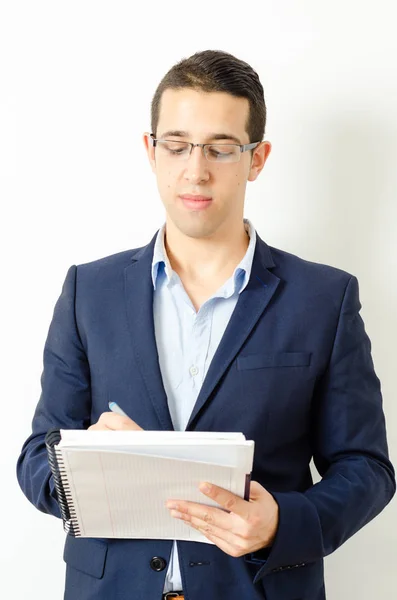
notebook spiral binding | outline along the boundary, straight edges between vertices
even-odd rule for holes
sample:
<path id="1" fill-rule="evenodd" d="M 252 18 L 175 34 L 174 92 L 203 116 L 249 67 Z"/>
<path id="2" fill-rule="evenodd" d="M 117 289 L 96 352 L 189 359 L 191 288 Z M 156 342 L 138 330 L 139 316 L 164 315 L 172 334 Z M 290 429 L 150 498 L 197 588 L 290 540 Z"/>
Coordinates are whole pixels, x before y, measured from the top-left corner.
<path id="1" fill-rule="evenodd" d="M 48 460 L 53 477 L 62 519 L 64 531 L 68 534 L 74 537 L 81 537 L 81 531 L 79 526 L 70 488 L 69 482 L 68 482 L 61 452 L 56 447 L 61 440 L 60 429 L 51 429 L 47 434 L 45 438 Z"/>

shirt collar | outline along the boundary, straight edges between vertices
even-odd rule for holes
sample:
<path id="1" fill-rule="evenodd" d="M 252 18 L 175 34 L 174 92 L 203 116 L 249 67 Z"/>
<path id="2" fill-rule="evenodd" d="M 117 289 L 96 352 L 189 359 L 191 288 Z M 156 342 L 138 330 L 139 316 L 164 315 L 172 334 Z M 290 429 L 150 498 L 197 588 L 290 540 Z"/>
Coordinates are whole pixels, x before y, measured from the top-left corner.
<path id="1" fill-rule="evenodd" d="M 231 296 L 235 292 L 241 293 L 248 283 L 250 277 L 256 242 L 256 232 L 250 220 L 244 218 L 244 226 L 250 238 L 249 244 L 245 255 L 235 269 L 232 278 L 227 281 L 228 285 L 223 288 L 225 297 Z M 171 282 L 173 271 L 166 252 L 164 243 L 165 227 L 165 223 L 158 232 L 154 247 L 151 273 L 154 290 L 156 290 L 157 285 L 160 274 L 164 272 L 167 280 L 167 285 Z"/>

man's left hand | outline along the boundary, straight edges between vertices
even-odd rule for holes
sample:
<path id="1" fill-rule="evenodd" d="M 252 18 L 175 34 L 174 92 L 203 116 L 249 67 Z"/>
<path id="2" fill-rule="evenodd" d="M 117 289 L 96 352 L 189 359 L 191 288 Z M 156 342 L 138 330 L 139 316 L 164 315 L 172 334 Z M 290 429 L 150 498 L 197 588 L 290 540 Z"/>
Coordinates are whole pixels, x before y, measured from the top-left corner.
<path id="1" fill-rule="evenodd" d="M 224 489 L 213 484 L 200 484 L 199 488 L 201 492 L 219 504 L 223 508 L 211 507 L 197 503 L 179 500 L 168 500 L 166 504 L 172 516 L 184 521 L 189 525 L 200 531 L 211 541 L 226 553 L 234 557 L 239 557 L 244 555 L 272 545 L 278 527 L 279 511 L 278 505 L 271 494 L 257 482 L 252 481 L 250 487 L 250 496 L 248 501 Z M 209 486 L 209 491 L 205 491 L 205 486 Z"/>

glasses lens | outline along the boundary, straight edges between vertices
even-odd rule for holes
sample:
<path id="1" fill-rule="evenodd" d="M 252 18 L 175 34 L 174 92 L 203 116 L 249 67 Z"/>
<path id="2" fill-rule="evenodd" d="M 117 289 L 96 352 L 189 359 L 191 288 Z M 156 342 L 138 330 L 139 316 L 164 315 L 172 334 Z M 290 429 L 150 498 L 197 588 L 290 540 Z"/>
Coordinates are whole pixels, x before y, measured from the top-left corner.
<path id="1" fill-rule="evenodd" d="M 161 140 L 157 140 L 157 146 L 161 153 L 170 158 L 186 158 L 189 156 L 191 147 L 189 143 L 185 142 L 175 141 Z"/>
<path id="2" fill-rule="evenodd" d="M 223 145 L 212 145 L 206 146 L 206 155 L 208 160 L 212 162 L 235 162 L 239 161 L 240 155 L 240 148 L 235 145 L 221 144 Z"/>

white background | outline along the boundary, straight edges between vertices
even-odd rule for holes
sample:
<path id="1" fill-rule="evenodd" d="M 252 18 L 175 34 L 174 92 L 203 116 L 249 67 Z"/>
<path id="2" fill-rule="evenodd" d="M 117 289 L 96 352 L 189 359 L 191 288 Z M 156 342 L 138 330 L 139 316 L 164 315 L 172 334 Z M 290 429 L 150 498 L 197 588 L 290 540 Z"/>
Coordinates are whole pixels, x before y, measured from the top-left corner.
<path id="1" fill-rule="evenodd" d="M 382 382 L 392 460 L 397 460 L 396 390 L 397 286 L 397 37 L 394 32 L 397 15 L 395 1 L 322 0 L 231 2 L 145 2 L 140 5 L 122 1 L 33 1 L 3 0 L 0 9 L 0 73 L 1 335 L 2 340 L 1 515 L 2 525 L 0 597 L 39 600 L 62 598 L 64 570 L 62 555 L 64 537 L 60 521 L 36 511 L 26 500 L 16 483 L 15 464 L 23 441 L 29 435 L 31 418 L 39 395 L 43 347 L 53 309 L 69 266 L 147 243 L 165 218 L 141 140 L 142 131 L 150 130 L 150 100 L 162 76 L 178 60 L 202 49 L 224 49 L 251 63 L 261 76 L 268 108 L 267 138 L 273 143 L 273 151 L 258 181 L 247 185 L 246 217 L 252 219 L 261 237 L 271 244 L 312 260 L 337 266 L 359 277 L 364 320 L 372 342 L 376 370 Z M 326 561 L 327 596 L 332 600 L 389 600 L 397 594 L 397 502 L 392 502 L 385 511 Z"/>

